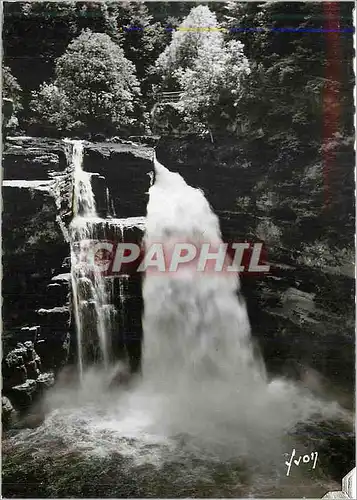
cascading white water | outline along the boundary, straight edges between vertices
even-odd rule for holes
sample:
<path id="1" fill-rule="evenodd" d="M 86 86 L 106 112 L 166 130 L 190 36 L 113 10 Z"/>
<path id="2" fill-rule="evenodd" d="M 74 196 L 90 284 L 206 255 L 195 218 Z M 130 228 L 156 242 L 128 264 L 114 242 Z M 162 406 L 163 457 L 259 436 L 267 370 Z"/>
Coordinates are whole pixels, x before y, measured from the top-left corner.
<path id="1" fill-rule="evenodd" d="M 113 199 L 111 198 L 109 188 L 106 188 L 106 198 L 107 212 L 109 217 L 115 217 L 116 215 L 115 209 L 114 206 Z"/>
<path id="2" fill-rule="evenodd" d="M 102 364 L 107 369 L 110 359 L 110 335 L 114 312 L 112 302 L 113 284 L 110 280 L 103 277 L 99 271 L 92 264 L 90 273 L 86 264 L 88 252 L 85 242 L 97 239 L 96 232 L 97 215 L 94 195 L 91 183 L 91 175 L 82 169 L 83 157 L 83 141 L 66 141 L 73 144 L 72 159 L 74 192 L 73 193 L 73 218 L 70 226 L 72 283 L 74 312 L 77 332 L 78 346 L 78 359 L 80 375 L 82 377 L 86 366 L 94 362 Z"/>
<path id="3" fill-rule="evenodd" d="M 143 384 L 147 391 L 156 395 L 160 426 L 171 434 L 185 433 L 216 445 L 230 447 L 243 453 L 260 445 L 269 434 L 271 444 L 300 421 L 305 421 L 316 412 L 321 412 L 324 405 L 305 394 L 294 384 L 281 380 L 268 381 L 264 364 L 253 348 L 245 303 L 237 297 L 238 276 L 231 273 L 201 273 L 190 267 L 179 273 L 147 273 L 143 287 L 144 309 L 143 325 L 144 331 Z M 199 248 L 202 243 L 218 244 L 221 240 L 218 217 L 212 211 L 202 192 L 187 185 L 181 176 L 168 170 L 154 159 L 156 179 L 149 191 L 149 202 L 147 208 L 146 235 L 145 243 L 148 248 L 152 243 L 161 242 L 169 249 L 173 243 L 190 242 Z M 332 413 L 336 411 L 336 405 L 331 406 Z"/>
<path id="4" fill-rule="evenodd" d="M 161 276 L 146 277 L 143 290 L 145 307 L 144 326 L 145 334 L 145 377 L 160 385 L 164 383 L 171 386 L 174 379 L 180 385 L 209 383 L 210 380 L 231 378 L 240 381 L 241 391 L 248 385 L 266 383 L 266 377 L 261 365 L 256 363 L 251 344 L 249 323 L 245 304 L 238 301 L 236 294 L 239 285 L 236 273 L 201 273 L 192 268 L 180 273 L 161 273 Z M 171 172 L 155 161 L 156 179 L 154 186 L 150 188 L 150 198 L 147 209 L 146 246 L 159 241 L 167 246 L 176 241 L 180 243 L 187 241 L 199 248 L 202 243 L 222 243 L 218 218 L 212 211 L 202 192 L 187 185 L 180 175 Z"/>

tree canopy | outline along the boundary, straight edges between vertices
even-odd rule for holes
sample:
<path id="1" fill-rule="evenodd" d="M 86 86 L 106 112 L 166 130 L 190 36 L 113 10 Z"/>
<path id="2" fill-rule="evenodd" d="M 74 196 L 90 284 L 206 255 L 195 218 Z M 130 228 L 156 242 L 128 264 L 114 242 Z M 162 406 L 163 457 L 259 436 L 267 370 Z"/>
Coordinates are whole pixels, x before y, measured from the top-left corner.
<path id="1" fill-rule="evenodd" d="M 198 5 L 191 2 L 137 2 L 129 1 L 69 2 L 4 2 L 4 63 L 11 71 L 22 90 L 21 101 L 23 108 L 18 114 L 21 127 L 26 130 L 29 120 L 33 123 L 41 117 L 44 128 L 66 130 L 103 128 L 103 134 L 132 121 L 139 82 L 141 89 L 141 104 L 147 114 L 153 109 L 158 93 L 177 90 L 181 92 L 181 99 L 176 108 L 182 118 L 195 132 L 209 129 L 213 132 L 262 139 L 273 153 L 299 155 L 302 148 L 318 148 L 324 123 L 324 105 L 326 94 L 338 102 L 340 117 L 338 126 L 342 134 L 353 126 L 353 66 L 353 33 L 339 33 L 336 49 L 331 49 L 330 39 L 335 35 L 320 31 L 327 25 L 329 2 L 203 2 Z M 107 37 L 105 55 L 90 61 L 94 50 L 82 47 L 81 65 L 87 75 L 94 72 L 100 58 L 108 66 L 102 73 L 104 79 L 73 80 L 76 64 L 69 64 L 72 43 L 88 28 L 93 33 Z M 340 28 L 352 28 L 352 5 L 341 1 L 338 16 Z M 126 62 L 119 62 L 124 71 L 111 69 L 110 53 L 124 55 Z M 112 78 L 119 82 L 116 88 L 130 88 L 130 99 L 113 97 L 120 92 L 114 89 Z M 98 116 L 95 123 L 90 123 L 90 109 L 93 105 Z M 110 117 L 106 127 L 100 125 L 103 114 Z M 131 84 L 125 74 L 136 75 L 136 82 Z M 327 67 L 340 66 L 334 74 Z M 84 103 L 82 113 L 78 109 L 80 101 Z M 103 86 L 105 77 L 108 83 L 105 92 Z"/>
<path id="2" fill-rule="evenodd" d="M 185 121 L 191 125 L 192 130 L 202 133 L 209 132 L 212 136 L 212 131 L 223 126 L 232 128 L 237 107 L 242 96 L 244 77 L 250 73 L 248 61 L 243 52 L 243 44 L 239 41 L 233 41 L 225 42 L 224 35 L 217 21 L 216 15 L 206 6 L 193 7 L 189 14 L 174 33 L 170 44 L 159 57 L 156 64 L 158 70 L 163 76 L 163 89 L 168 84 L 172 90 L 181 90 L 181 98 L 175 107 L 180 113 Z"/>
<path id="3" fill-rule="evenodd" d="M 188 15 L 173 33 L 171 42 L 160 55 L 156 62 L 157 69 L 163 76 L 164 85 L 175 85 L 175 80 L 176 71 L 184 69 L 193 68 L 199 51 L 212 45 L 216 45 L 222 35 L 218 32 L 218 25 L 216 15 L 206 6 L 199 5 L 199 6 L 192 8 Z"/>
<path id="4" fill-rule="evenodd" d="M 93 33 L 87 28 L 82 34 L 71 42 L 66 51 L 56 62 L 54 82 L 48 84 L 44 83 L 38 92 L 33 92 L 33 108 L 37 116 L 46 126 L 66 131 L 80 131 L 87 130 L 92 133 L 109 133 L 135 124 L 140 88 L 136 77 L 134 64 L 124 56 L 124 51 L 104 33 Z"/>

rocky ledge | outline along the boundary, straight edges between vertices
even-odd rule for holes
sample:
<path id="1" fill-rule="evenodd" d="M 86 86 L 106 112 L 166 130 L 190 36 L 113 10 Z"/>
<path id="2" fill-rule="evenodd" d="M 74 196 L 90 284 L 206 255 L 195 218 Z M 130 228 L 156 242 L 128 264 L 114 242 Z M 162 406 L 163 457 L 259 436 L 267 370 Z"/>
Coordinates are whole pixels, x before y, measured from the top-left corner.
<path id="1" fill-rule="evenodd" d="M 145 215 L 148 198 L 148 191 L 151 179 L 149 174 L 153 171 L 152 159 L 153 157 L 153 148 L 145 144 L 136 143 L 122 140 L 121 143 L 104 142 L 102 143 L 85 143 L 84 148 L 84 171 L 91 172 L 100 175 L 104 180 L 105 188 L 109 189 L 111 198 L 113 201 L 114 215 L 121 218 L 141 216 Z M 106 216 L 106 211 L 105 202 L 100 204 L 100 198 L 97 194 L 98 205 L 97 203 L 97 211 L 102 216 Z"/>
<path id="2" fill-rule="evenodd" d="M 54 376 L 53 372 L 44 372 L 41 363 L 41 359 L 35 349 L 33 341 L 26 341 L 23 343 L 18 343 L 15 349 L 11 350 L 5 357 L 2 362 L 3 386 L 3 397 L 2 402 L 3 406 L 4 418 L 3 425 L 7 426 L 13 418 L 16 412 L 22 412 L 28 408 L 36 399 L 43 392 L 44 388 L 50 388 L 54 383 Z"/>

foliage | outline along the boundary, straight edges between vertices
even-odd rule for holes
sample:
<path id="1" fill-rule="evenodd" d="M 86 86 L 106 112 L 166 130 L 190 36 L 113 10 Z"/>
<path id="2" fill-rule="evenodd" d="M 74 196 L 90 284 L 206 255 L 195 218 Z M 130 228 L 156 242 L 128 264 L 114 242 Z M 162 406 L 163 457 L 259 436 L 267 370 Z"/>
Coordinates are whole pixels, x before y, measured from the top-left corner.
<path id="1" fill-rule="evenodd" d="M 177 70 L 194 69 L 196 59 L 200 51 L 211 45 L 215 46 L 220 39 L 221 35 L 218 30 L 218 25 L 216 17 L 207 6 L 200 6 L 191 9 L 193 10 L 188 15 L 173 34 L 171 42 L 157 60 L 156 65 L 158 72 L 163 75 L 164 83 L 169 88 L 173 87 L 177 81 L 175 73 Z"/>
<path id="2" fill-rule="evenodd" d="M 56 85 L 52 83 L 46 84 L 45 82 L 40 88 L 38 92 L 33 92 L 33 98 L 32 107 L 35 118 L 33 120 L 40 123 L 49 131 L 57 131 L 61 132 L 70 127 L 69 123 L 69 118 L 70 104 L 65 92 Z"/>
<path id="3" fill-rule="evenodd" d="M 37 89 L 43 82 L 53 78 L 55 59 L 60 56 L 75 35 L 76 11 L 74 2 L 66 2 L 56 3 L 48 2 L 4 2 L 3 45 L 3 55 L 5 64 L 11 67 L 20 85 L 23 89 L 23 112 L 18 115 L 26 128 L 28 117 L 32 112 L 30 105 L 31 91 Z"/>
<path id="4" fill-rule="evenodd" d="M 242 97 L 244 77 L 250 73 L 248 61 L 243 53 L 243 45 L 235 40 L 224 45 L 223 36 L 219 32 L 220 38 L 215 39 L 215 44 L 208 40 L 199 48 L 194 68 L 181 69 L 176 72 L 182 92 L 181 98 L 177 106 L 183 115 L 186 122 L 194 123 L 198 132 L 204 132 L 207 128 L 211 131 L 222 127 L 226 130 L 230 127 L 236 111 Z"/>
<path id="5" fill-rule="evenodd" d="M 170 28 L 176 28 L 192 8 L 192 2 L 159 2 L 115 1 L 110 0 L 101 2 L 76 2 L 72 1 L 58 2 L 5 2 L 4 7 L 3 39 L 5 64 L 11 67 L 20 85 L 24 89 L 23 98 L 24 109 L 20 116 L 25 129 L 33 112 L 30 103 L 33 91 L 37 91 L 43 83 L 53 80 L 55 73 L 55 62 L 64 52 L 71 41 L 80 35 L 83 30 L 88 29 L 97 33 L 105 33 L 117 44 L 122 47 L 126 58 L 133 62 L 136 68 L 136 73 L 141 85 L 143 104 L 150 110 L 155 101 L 153 90 L 161 81 L 155 69 L 155 61 L 169 43 L 171 36 Z M 224 3 L 216 3 L 210 7 L 222 17 Z M 26 44 L 22 43 L 26 32 Z"/>
<path id="6" fill-rule="evenodd" d="M 241 120 L 246 122 L 245 131 L 254 136 L 265 137 L 267 142 L 274 148 L 278 147 L 282 151 L 289 149 L 290 153 L 299 154 L 301 143 L 305 148 L 316 148 L 321 141 L 324 106 L 323 100 L 327 88 L 331 94 L 337 91 L 337 82 L 328 81 L 327 66 L 332 63 L 328 50 L 331 41 L 325 33 L 304 31 L 280 32 L 274 30 L 319 30 L 325 27 L 326 19 L 325 6 L 321 3 L 279 3 L 275 2 L 257 3 L 244 3 L 228 2 L 224 26 L 229 29 L 235 28 L 237 30 L 230 33 L 229 38 L 242 41 L 245 47 L 245 52 L 251 64 L 251 76 L 247 81 L 245 96 L 240 108 Z M 352 84 L 350 64 L 344 64 L 340 73 L 336 73 L 336 77 L 341 79 L 342 88 Z M 344 35 L 339 37 L 340 53 L 352 57 L 352 38 Z M 346 106 L 349 93 L 335 94 L 341 108 Z M 343 16 L 346 7 L 342 5 L 341 28 L 350 25 L 349 16 Z M 262 29 L 268 27 L 267 31 L 239 31 L 253 26 Z M 337 52 L 334 57 L 340 57 Z"/>
<path id="7" fill-rule="evenodd" d="M 134 63 L 141 84 L 144 101 L 151 92 L 151 87 L 157 78 L 153 70 L 154 63 L 169 41 L 170 32 L 165 29 L 167 25 L 177 25 L 190 9 L 191 3 L 183 3 L 165 2 L 154 2 L 147 4 L 143 2 L 131 1 L 63 2 L 34 1 L 30 2 L 5 2 L 4 7 L 3 42 L 5 64 L 12 68 L 20 85 L 24 90 L 24 111 L 21 117 L 26 125 L 29 114 L 33 114 L 29 103 L 31 99 L 31 92 L 38 89 L 44 82 L 54 78 L 56 60 L 62 55 L 71 41 L 80 35 L 85 28 L 94 32 L 107 34 L 112 40 L 123 48 L 126 58 Z M 26 33 L 26 43 L 24 43 L 24 33 Z"/>
<path id="8" fill-rule="evenodd" d="M 2 94 L 3 98 L 11 99 L 7 102 L 3 102 L 3 130 L 9 132 L 14 132 L 18 127 L 18 114 L 22 109 L 22 90 L 16 79 L 13 75 L 9 67 L 3 65 L 2 70 Z"/>
<path id="9" fill-rule="evenodd" d="M 13 75 L 9 67 L 3 65 L 2 72 L 2 89 L 3 97 L 11 99 L 14 103 L 14 111 L 18 111 L 22 108 L 21 101 L 21 97 L 22 91 L 20 86 L 17 80 Z"/>
<path id="10" fill-rule="evenodd" d="M 211 138 L 213 129 L 229 128 L 236 113 L 236 109 L 242 96 L 242 85 L 244 78 L 250 72 L 248 62 L 243 52 L 243 44 L 238 41 L 232 41 L 225 43 L 223 34 L 217 22 L 216 15 L 206 6 L 197 6 L 192 10 L 173 35 L 171 43 L 159 57 L 156 66 L 163 76 L 164 86 L 168 82 L 174 89 L 182 92 L 180 101 L 175 107 L 181 112 L 184 122 L 191 124 L 198 133 L 210 132 Z"/>
<path id="11" fill-rule="evenodd" d="M 108 35 L 84 30 L 80 36 L 71 42 L 66 51 L 56 62 L 55 79 L 53 83 L 43 85 L 38 92 L 33 93 L 33 107 L 35 112 L 45 126 L 51 128 L 57 128 L 61 131 L 80 131 L 87 130 L 91 133 L 108 133 L 118 130 L 122 127 L 132 126 L 135 122 L 134 115 L 137 110 L 140 93 L 139 84 L 135 74 L 135 66 L 125 58 L 123 50 L 112 41 Z"/>
<path id="12" fill-rule="evenodd" d="M 4 7 L 4 61 L 12 70 L 23 90 L 24 123 L 32 110 L 28 103 L 33 91 L 49 80 L 55 84 L 56 61 L 64 52 L 69 43 L 85 29 L 108 35 L 113 42 L 124 50 L 125 57 L 135 65 L 142 92 L 142 102 L 149 112 L 154 104 L 158 90 L 184 90 L 181 109 L 186 109 L 183 118 L 194 124 L 197 131 L 209 128 L 207 122 L 217 120 L 216 128 L 224 134 L 231 133 L 241 138 L 248 137 L 263 140 L 272 159 L 278 153 L 280 163 L 291 163 L 300 154 L 315 151 L 321 141 L 323 100 L 326 89 L 337 98 L 341 110 L 340 133 L 351 133 L 353 122 L 353 68 L 349 62 L 353 57 L 352 34 L 340 35 L 339 40 L 340 49 L 333 57 L 344 62 L 340 66 L 340 82 L 327 79 L 328 35 L 316 32 L 277 32 L 276 29 L 321 29 L 326 23 L 326 3 L 278 2 L 202 2 L 192 9 L 192 2 L 146 2 L 125 1 L 85 2 L 5 2 Z M 220 46 L 223 35 L 226 51 L 223 59 L 229 59 L 229 41 L 241 42 L 251 70 L 250 76 L 239 80 L 239 100 L 229 93 L 237 75 L 226 72 L 231 81 L 223 82 L 228 90 L 216 97 L 207 88 L 216 88 L 225 78 L 222 73 L 223 64 L 215 65 L 211 79 L 207 70 L 208 61 L 214 59 L 213 53 Z M 339 8 L 341 15 L 341 28 L 352 27 L 351 3 L 341 2 Z M 237 29 L 232 32 L 198 30 L 202 27 Z M 195 64 L 204 46 L 213 48 Z M 51 121 L 62 126 L 57 115 Z M 198 66 L 202 75 L 202 82 L 198 81 Z M 227 62 L 227 66 L 234 69 L 236 65 Z M 48 96 L 53 89 L 45 87 Z M 177 28 L 171 37 L 170 28 Z M 22 42 L 26 31 L 26 45 Z M 252 26 L 261 31 L 251 31 Z"/>

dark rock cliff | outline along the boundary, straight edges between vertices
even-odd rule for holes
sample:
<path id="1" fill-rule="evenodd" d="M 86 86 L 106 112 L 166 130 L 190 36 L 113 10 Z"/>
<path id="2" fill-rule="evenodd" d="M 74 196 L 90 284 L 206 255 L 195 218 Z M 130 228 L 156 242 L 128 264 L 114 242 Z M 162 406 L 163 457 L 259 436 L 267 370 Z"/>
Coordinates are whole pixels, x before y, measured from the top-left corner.
<path id="1" fill-rule="evenodd" d="M 42 392 L 43 388 L 53 384 L 55 374 L 68 360 L 70 338 L 68 317 L 64 323 L 50 313 L 57 308 L 69 308 L 69 289 L 60 289 L 54 277 L 66 270 L 65 260 L 70 255 L 65 226 L 71 211 L 71 176 L 68 168 L 64 143 L 57 141 L 21 137 L 8 139 L 3 152 L 4 181 L 2 191 L 3 201 L 2 224 L 3 278 L 2 286 L 3 302 L 3 393 L 9 398 L 15 409 L 23 410 Z"/>
<path id="2" fill-rule="evenodd" d="M 45 386 L 52 384 L 57 373 L 69 361 L 76 361 L 76 341 L 71 296 L 70 255 L 68 226 L 72 218 L 72 183 L 71 146 L 63 141 L 42 138 L 20 137 L 9 137 L 3 152 L 4 177 L 3 188 L 3 358 L 4 394 L 16 409 L 23 410 L 40 394 Z M 98 238 L 141 241 L 143 231 L 134 219 L 126 223 L 126 216 L 144 216 L 150 179 L 147 174 L 151 169 L 152 148 L 134 145 L 126 140 L 125 144 L 86 144 L 83 169 L 92 173 L 92 185 L 98 213 L 103 219 L 98 221 Z M 118 356 L 127 351 L 133 370 L 139 369 L 142 333 L 141 324 L 142 301 L 141 296 L 141 278 L 114 278 L 116 308 L 120 312 L 113 346 Z M 30 369 L 27 361 L 27 343 L 34 353 L 30 361 L 34 366 Z M 5 410 L 10 405 L 5 401 Z"/>
<path id="3" fill-rule="evenodd" d="M 152 166 L 153 148 L 144 144 L 140 144 L 129 141 L 123 141 L 123 143 L 86 143 L 84 155 L 84 170 L 90 172 L 98 174 L 105 179 L 104 183 L 102 187 L 102 191 L 108 188 L 114 205 L 114 211 L 117 217 L 122 218 L 145 215 L 148 198 L 147 192 L 150 185 L 150 178 L 148 174 L 153 170 Z M 99 207 L 98 212 L 105 216 L 105 211 Z"/>

